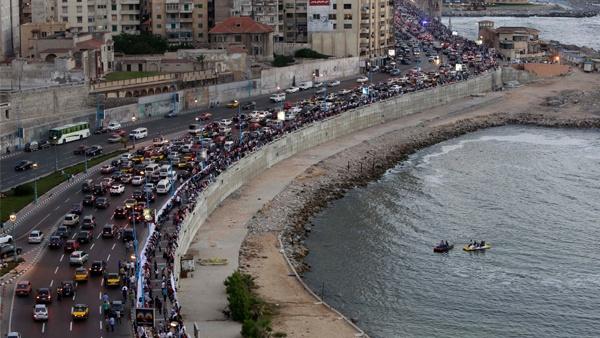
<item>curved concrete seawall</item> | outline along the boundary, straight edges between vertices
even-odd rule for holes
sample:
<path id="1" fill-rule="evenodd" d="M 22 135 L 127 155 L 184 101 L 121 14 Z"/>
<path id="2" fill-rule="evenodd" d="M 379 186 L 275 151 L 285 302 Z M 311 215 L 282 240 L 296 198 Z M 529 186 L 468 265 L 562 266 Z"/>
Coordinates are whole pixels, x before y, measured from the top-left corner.
<path id="1" fill-rule="evenodd" d="M 432 89 L 404 95 L 348 111 L 340 115 L 313 124 L 288 134 L 284 137 L 269 144 L 242 159 L 220 175 L 217 180 L 199 195 L 200 202 L 182 224 L 182 233 L 179 238 L 178 248 L 176 252 L 174 276 L 179 276 L 180 266 L 180 257 L 187 252 L 196 233 L 210 214 L 230 195 L 263 171 L 284 160 L 302 151 L 347 134 L 408 115 L 417 112 L 447 103 L 457 99 L 490 91 L 502 86 L 502 68 L 462 82 L 441 86 Z M 239 262 L 230 262 L 231 271 L 236 270 Z"/>

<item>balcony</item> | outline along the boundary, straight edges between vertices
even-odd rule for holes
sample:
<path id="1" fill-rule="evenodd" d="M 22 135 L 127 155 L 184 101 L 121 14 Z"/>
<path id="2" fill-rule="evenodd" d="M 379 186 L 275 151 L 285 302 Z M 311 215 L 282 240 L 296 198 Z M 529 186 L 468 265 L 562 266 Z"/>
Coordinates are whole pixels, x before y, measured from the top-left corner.
<path id="1" fill-rule="evenodd" d="M 126 26 L 136 26 L 140 25 L 140 20 L 138 19 L 122 18 L 121 23 L 121 25 Z"/>
<path id="2" fill-rule="evenodd" d="M 140 0 L 120 0 L 120 3 L 123 4 L 133 4 L 138 5 L 140 4 Z"/>

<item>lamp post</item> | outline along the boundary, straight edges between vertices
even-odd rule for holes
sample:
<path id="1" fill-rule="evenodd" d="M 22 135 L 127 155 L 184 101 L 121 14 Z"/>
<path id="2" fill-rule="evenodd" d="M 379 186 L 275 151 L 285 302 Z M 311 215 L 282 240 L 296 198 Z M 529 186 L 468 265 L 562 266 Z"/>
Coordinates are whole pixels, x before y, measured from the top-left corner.
<path id="1" fill-rule="evenodd" d="M 279 108 L 281 112 L 283 109 L 283 103 L 285 100 L 284 98 L 284 100 L 279 102 L 280 106 Z M 277 91 L 278 93 L 281 89 L 278 85 L 277 87 Z"/>
<path id="2" fill-rule="evenodd" d="M 38 203 L 38 199 L 37 182 L 37 172 L 36 172 L 34 180 L 34 203 L 36 204 Z M 32 167 L 34 170 L 34 171 L 38 168 L 38 164 L 37 163 L 33 163 Z"/>
<path id="3" fill-rule="evenodd" d="M 238 107 L 238 114 L 239 132 L 239 139 L 241 145 L 243 143 L 242 128 L 241 110 L 241 106 L 239 104 Z"/>
<path id="4" fill-rule="evenodd" d="M 55 171 L 58 171 L 58 163 L 57 148 L 58 144 L 57 141 L 57 137 L 55 136 L 52 137 L 53 140 L 55 152 Z"/>
<path id="5" fill-rule="evenodd" d="M 13 223 L 13 227 L 11 232 L 12 232 L 14 236 L 15 226 L 15 224 L 17 217 L 15 213 L 11 213 L 9 217 L 9 220 Z M 15 263 L 17 262 L 17 250 L 16 243 L 13 239 L 13 244 L 12 242 L 13 248 L 13 252 Z"/>
<path id="6" fill-rule="evenodd" d="M 136 138 L 135 133 L 132 138 L 133 142 L 133 149 L 134 151 L 136 147 L 135 142 Z M 132 123 L 135 123 L 136 119 L 136 116 L 132 116 L 131 121 L 132 119 Z"/>

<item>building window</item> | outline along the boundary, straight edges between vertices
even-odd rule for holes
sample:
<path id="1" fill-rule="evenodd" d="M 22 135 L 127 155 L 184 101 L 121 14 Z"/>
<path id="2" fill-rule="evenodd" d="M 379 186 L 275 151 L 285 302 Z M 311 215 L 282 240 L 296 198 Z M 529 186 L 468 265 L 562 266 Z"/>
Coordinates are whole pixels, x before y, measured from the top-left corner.
<path id="1" fill-rule="evenodd" d="M 352 5 L 350 4 L 344 4 L 343 8 L 346 9 L 352 9 Z"/>
<path id="2" fill-rule="evenodd" d="M 344 29 L 352 29 L 352 24 L 344 24 Z"/>
<path id="3" fill-rule="evenodd" d="M 203 33 L 198 33 L 198 38 L 203 38 Z"/>
<path id="4" fill-rule="evenodd" d="M 77 18 L 77 23 L 82 23 L 82 18 L 83 17 L 79 16 Z"/>
<path id="5" fill-rule="evenodd" d="M 47 37 L 47 32 L 41 32 L 41 37 L 43 38 Z"/>
<path id="6" fill-rule="evenodd" d="M 200 22 L 197 26 L 199 27 L 197 28 L 203 28 L 203 24 L 201 23 Z"/>
<path id="7" fill-rule="evenodd" d="M 344 20 L 352 20 L 352 14 L 344 14 Z"/>
<path id="8" fill-rule="evenodd" d="M 242 39 L 241 35 L 235 35 L 235 42 L 241 42 L 242 40 Z"/>
<path id="9" fill-rule="evenodd" d="M 68 22 L 68 17 L 62 17 L 62 21 L 64 22 Z"/>
<path id="10" fill-rule="evenodd" d="M 335 30 L 337 26 L 337 24 L 335 23 L 333 23 L 333 29 Z"/>
<path id="11" fill-rule="evenodd" d="M 328 16 L 329 20 L 336 20 L 337 17 L 336 14 L 329 14 Z"/>
<path id="12" fill-rule="evenodd" d="M 116 4 L 112 4 L 111 6 L 111 10 L 116 11 L 117 9 L 117 5 Z"/>
<path id="13" fill-rule="evenodd" d="M 117 31 L 117 25 L 112 25 L 112 31 L 115 32 Z"/>
<path id="14" fill-rule="evenodd" d="M 162 15 L 158 14 L 156 16 L 157 19 L 162 19 Z"/>
<path id="15" fill-rule="evenodd" d="M 336 10 L 337 9 L 337 5 L 335 2 L 333 5 L 333 10 Z"/>
<path id="16" fill-rule="evenodd" d="M 316 20 L 320 20 L 320 14 L 313 14 L 313 19 Z"/>
<path id="17" fill-rule="evenodd" d="M 77 6 L 76 9 L 77 13 L 82 13 L 82 6 Z"/>
<path id="18" fill-rule="evenodd" d="M 162 27 L 162 25 L 161 24 L 157 24 L 156 27 L 157 29 L 161 29 Z"/>

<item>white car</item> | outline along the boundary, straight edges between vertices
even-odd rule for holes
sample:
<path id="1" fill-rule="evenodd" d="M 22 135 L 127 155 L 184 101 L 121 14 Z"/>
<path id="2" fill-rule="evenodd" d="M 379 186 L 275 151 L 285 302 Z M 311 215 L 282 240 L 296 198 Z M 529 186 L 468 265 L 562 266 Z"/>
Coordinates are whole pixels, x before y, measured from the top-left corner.
<path id="1" fill-rule="evenodd" d="M 1 234 L 0 237 L 0 244 L 11 243 L 13 241 L 13 237 L 11 235 L 7 234 Z"/>
<path id="2" fill-rule="evenodd" d="M 296 114 L 300 113 L 302 110 L 303 109 L 297 106 L 295 106 L 291 107 L 288 111 L 289 113 Z"/>
<path id="3" fill-rule="evenodd" d="M 231 133 L 231 128 L 227 126 L 222 126 L 220 127 L 219 128 L 219 134 L 226 135 Z"/>
<path id="4" fill-rule="evenodd" d="M 88 254 L 82 251 L 76 251 L 72 252 L 69 258 L 69 261 L 70 265 L 82 265 L 86 263 L 89 257 Z"/>
<path id="5" fill-rule="evenodd" d="M 153 192 L 155 189 L 155 185 L 152 183 L 146 183 L 143 188 L 143 191 L 146 192 L 146 191 Z"/>
<path id="6" fill-rule="evenodd" d="M 69 226 L 73 226 L 79 224 L 79 216 L 76 214 L 69 213 L 67 214 L 66 214 L 63 221 L 63 225 Z"/>
<path id="7" fill-rule="evenodd" d="M 325 88 L 320 88 L 314 92 L 317 94 L 321 94 L 326 92 L 328 90 Z"/>
<path id="8" fill-rule="evenodd" d="M 363 76 L 358 78 L 357 78 L 356 82 L 359 83 L 364 83 L 369 81 L 369 79 L 367 77 Z"/>
<path id="9" fill-rule="evenodd" d="M 28 243 L 33 244 L 38 244 L 42 243 L 44 236 L 43 232 L 39 230 L 35 230 L 31 231 L 28 237 Z"/>
<path id="10" fill-rule="evenodd" d="M 274 102 L 281 102 L 285 101 L 286 97 L 285 93 L 277 93 L 270 96 L 270 100 Z"/>
<path id="11" fill-rule="evenodd" d="M 335 80 L 328 83 L 329 87 L 339 86 L 340 85 L 340 81 L 339 80 Z"/>
<path id="12" fill-rule="evenodd" d="M 313 85 L 314 88 L 319 88 L 323 86 L 324 85 L 323 82 L 315 82 Z"/>
<path id="13" fill-rule="evenodd" d="M 392 90 L 398 92 L 402 89 L 402 87 L 398 85 L 394 85 L 389 88 Z"/>
<path id="14" fill-rule="evenodd" d="M 222 119 L 220 122 L 221 125 L 228 126 L 232 124 L 232 120 L 230 119 Z"/>
<path id="15" fill-rule="evenodd" d="M 299 91 L 300 90 L 299 87 L 293 87 L 289 88 L 285 90 L 286 92 L 292 94 L 290 93 L 295 93 Z"/>
<path id="16" fill-rule="evenodd" d="M 34 306 L 33 313 L 33 319 L 36 321 L 44 321 L 48 320 L 48 310 L 46 305 L 44 304 L 37 304 Z"/>
<path id="17" fill-rule="evenodd" d="M 344 95 L 351 93 L 351 90 L 347 89 L 344 89 L 340 91 L 339 94 Z"/>
<path id="18" fill-rule="evenodd" d="M 114 184 L 116 185 L 112 185 L 110 189 L 110 194 L 113 195 L 121 195 L 125 190 L 125 186 L 122 184 Z"/>
<path id="19" fill-rule="evenodd" d="M 133 176 L 132 181 L 131 179 L 131 184 L 134 186 L 138 186 L 143 184 L 144 182 L 144 177 L 140 176 Z"/>
<path id="20" fill-rule="evenodd" d="M 107 129 L 110 131 L 115 131 L 121 128 L 122 127 L 120 123 L 115 121 L 113 121 L 108 124 Z"/>

